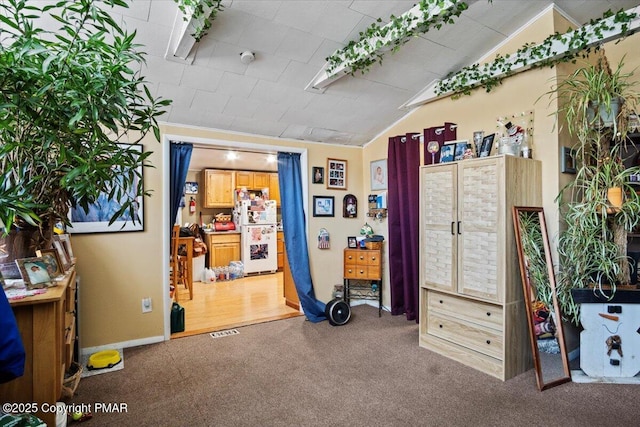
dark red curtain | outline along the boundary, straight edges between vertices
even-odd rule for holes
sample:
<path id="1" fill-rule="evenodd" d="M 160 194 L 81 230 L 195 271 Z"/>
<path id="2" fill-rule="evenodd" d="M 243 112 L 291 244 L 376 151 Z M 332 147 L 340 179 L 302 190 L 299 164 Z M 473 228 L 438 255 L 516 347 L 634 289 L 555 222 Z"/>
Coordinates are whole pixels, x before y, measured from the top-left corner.
<path id="1" fill-rule="evenodd" d="M 418 264 L 419 260 L 419 199 L 420 138 L 413 138 L 414 133 L 389 138 L 388 153 L 388 238 L 391 309 L 392 315 L 398 315 L 405 314 L 407 319 L 418 322 L 419 276 Z"/>

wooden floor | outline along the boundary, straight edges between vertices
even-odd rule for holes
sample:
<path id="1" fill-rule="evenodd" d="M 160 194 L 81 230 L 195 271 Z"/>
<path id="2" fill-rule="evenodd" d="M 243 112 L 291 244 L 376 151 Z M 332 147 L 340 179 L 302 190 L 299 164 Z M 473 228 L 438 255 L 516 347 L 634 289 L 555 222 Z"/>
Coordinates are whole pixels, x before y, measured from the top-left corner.
<path id="1" fill-rule="evenodd" d="M 299 311 L 285 305 L 285 301 L 283 293 L 283 272 L 272 274 L 252 276 L 229 281 L 209 283 L 194 282 L 194 292 L 193 300 L 189 300 L 189 294 L 187 289 L 179 287 L 179 303 L 185 310 L 185 332 L 171 334 L 171 338 L 175 338 L 222 330 L 252 324 L 288 318 L 302 315 Z"/>

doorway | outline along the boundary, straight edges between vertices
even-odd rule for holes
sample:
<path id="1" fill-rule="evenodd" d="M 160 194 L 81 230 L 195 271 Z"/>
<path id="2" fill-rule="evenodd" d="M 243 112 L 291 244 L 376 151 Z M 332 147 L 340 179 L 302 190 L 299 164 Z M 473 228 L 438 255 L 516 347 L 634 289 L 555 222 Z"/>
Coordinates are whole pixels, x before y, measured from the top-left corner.
<path id="1" fill-rule="evenodd" d="M 194 280 L 194 300 L 189 300 L 188 294 L 179 294 L 179 302 L 185 309 L 185 332 L 170 335 L 169 312 L 165 324 L 165 335 L 167 339 L 197 334 L 302 315 L 300 311 L 286 305 L 283 293 L 283 271 L 274 274 L 258 275 L 215 284 L 199 282 L 197 276 Z M 199 149 L 199 154 L 191 159 L 190 170 L 194 169 L 213 168 L 243 170 L 269 170 L 253 163 L 247 164 L 242 162 L 242 156 L 232 162 L 220 153 L 234 150 L 241 152 L 262 153 L 265 157 L 269 154 L 284 150 L 300 153 L 303 172 L 307 166 L 306 149 L 293 149 L 289 147 L 283 147 L 215 140 L 206 140 L 195 138 L 190 140 L 183 137 L 165 135 L 167 153 L 170 141 L 190 142 Z M 308 199 L 306 174 L 302 172 L 305 206 Z M 209 159 L 201 154 L 208 152 L 212 153 Z M 179 217 L 179 223 L 186 222 Z M 170 306 L 169 300 L 166 306 Z"/>
<path id="2" fill-rule="evenodd" d="M 179 288 L 179 302 L 185 310 L 185 332 L 171 334 L 171 338 L 176 338 L 217 331 L 253 324 L 294 317 L 302 315 L 300 311 L 287 306 L 284 302 L 283 285 L 283 272 L 272 274 L 258 275 L 227 281 L 207 283 L 203 282 L 194 282 L 194 300 L 189 300 L 188 289 Z"/>

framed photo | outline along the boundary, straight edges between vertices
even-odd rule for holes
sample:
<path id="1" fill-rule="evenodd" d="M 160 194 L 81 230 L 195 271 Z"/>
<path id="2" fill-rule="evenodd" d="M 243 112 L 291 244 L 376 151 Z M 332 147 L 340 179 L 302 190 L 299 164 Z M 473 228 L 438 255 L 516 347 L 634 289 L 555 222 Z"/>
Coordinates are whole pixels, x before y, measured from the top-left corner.
<path id="1" fill-rule="evenodd" d="M 387 159 L 382 159 L 380 160 L 372 161 L 370 164 L 371 190 L 387 190 Z"/>
<path id="2" fill-rule="evenodd" d="M 189 181 L 185 182 L 185 188 L 184 193 L 187 194 L 198 194 L 198 183 L 194 181 Z"/>
<path id="3" fill-rule="evenodd" d="M 56 236 L 58 237 L 58 238 L 61 243 L 66 254 L 70 261 L 73 263 L 74 256 L 72 247 L 69 234 L 61 234 Z"/>
<path id="4" fill-rule="evenodd" d="M 313 196 L 313 217 L 334 217 L 334 196 Z"/>
<path id="5" fill-rule="evenodd" d="M 482 140 L 482 141 L 479 152 L 479 157 L 486 157 L 490 156 L 494 139 L 495 138 L 495 134 L 496 133 L 485 136 Z"/>
<path id="6" fill-rule="evenodd" d="M 47 271 L 50 277 L 55 280 L 56 278 L 64 276 L 65 273 L 63 269 L 62 264 L 56 249 L 47 249 L 45 250 L 37 250 L 36 253 L 37 257 L 42 258 L 46 266 Z"/>
<path id="7" fill-rule="evenodd" d="M 52 280 L 48 272 L 46 263 L 42 258 L 36 257 L 29 258 L 17 259 L 16 263 L 21 273 L 23 279 L 28 290 L 29 289 L 38 289 L 53 286 Z"/>
<path id="8" fill-rule="evenodd" d="M 454 160 L 455 148 L 456 148 L 456 144 L 455 142 L 453 143 L 446 143 L 442 146 L 440 154 L 440 163 L 444 163 L 451 162 Z"/>
<path id="9" fill-rule="evenodd" d="M 87 212 L 80 206 L 72 207 L 69 213 L 69 218 L 71 225 L 68 230 L 71 233 L 98 233 L 132 231 L 144 231 L 143 196 L 136 197 L 133 211 L 128 210 L 118 217 L 113 223 L 109 224 L 111 218 L 121 207 L 121 201 L 128 197 L 132 197 L 136 193 L 135 188 L 143 188 L 143 167 L 139 166 L 135 171 L 123 171 L 122 175 L 132 173 L 135 175 L 135 182 L 133 188 L 126 189 L 127 195 L 119 199 L 112 197 L 105 193 L 100 194 L 95 202 L 89 208 Z M 117 144 L 118 146 L 135 154 L 142 155 L 143 146 L 139 144 Z"/>
<path id="10" fill-rule="evenodd" d="M 343 218 L 357 218 L 357 198 L 352 194 L 347 194 L 343 199 Z"/>
<path id="11" fill-rule="evenodd" d="M 357 240 L 355 236 L 350 236 L 346 239 L 348 239 L 348 248 L 356 248 L 358 247 Z"/>
<path id="12" fill-rule="evenodd" d="M 10 262 L 6 263 L 0 263 L 0 275 L 5 279 L 20 279 L 22 278 L 20 270 L 15 262 Z"/>
<path id="13" fill-rule="evenodd" d="M 324 167 L 313 167 L 312 170 L 312 180 L 313 184 L 323 184 L 324 182 Z"/>
<path id="14" fill-rule="evenodd" d="M 61 264 L 63 270 L 66 271 L 71 267 L 71 261 L 68 257 L 61 241 L 55 235 L 52 243 L 54 248 L 58 254 Z"/>
<path id="15" fill-rule="evenodd" d="M 347 160 L 327 159 L 327 189 L 334 189 L 347 190 Z"/>
<path id="16" fill-rule="evenodd" d="M 468 140 L 462 140 L 460 141 L 456 141 L 455 149 L 454 158 L 455 161 L 459 161 L 464 159 L 464 155 L 465 151 L 469 145 Z"/>
<path id="17" fill-rule="evenodd" d="M 561 149 L 560 157 L 561 161 L 561 172 L 569 174 L 576 174 L 575 151 L 568 147 L 564 146 Z"/>

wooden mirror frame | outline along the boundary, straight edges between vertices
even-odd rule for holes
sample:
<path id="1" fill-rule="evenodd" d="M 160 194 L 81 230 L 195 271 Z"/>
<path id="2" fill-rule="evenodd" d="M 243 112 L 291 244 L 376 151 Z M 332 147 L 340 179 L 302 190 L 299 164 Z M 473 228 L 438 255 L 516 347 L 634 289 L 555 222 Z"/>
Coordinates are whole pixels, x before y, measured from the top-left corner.
<path id="1" fill-rule="evenodd" d="M 526 207 L 514 206 L 512 210 L 515 233 L 515 237 L 519 258 L 519 263 L 531 345 L 538 389 L 542 391 L 561 384 L 571 381 L 571 377 L 565 341 L 561 314 L 557 299 L 555 276 L 548 237 L 544 211 L 542 207 Z M 551 367 L 561 373 L 551 379 L 544 377 L 546 365 L 542 359 L 538 345 L 538 336 L 535 329 L 534 308 L 532 296 L 535 292 L 532 287 L 526 255 L 523 250 L 521 214 L 537 215 L 539 223 L 543 246 L 540 250 L 544 252 L 544 261 L 546 265 L 546 271 L 553 304 L 553 314 L 555 321 L 555 335 L 559 348 L 562 367 L 561 372 L 559 366 Z"/>

